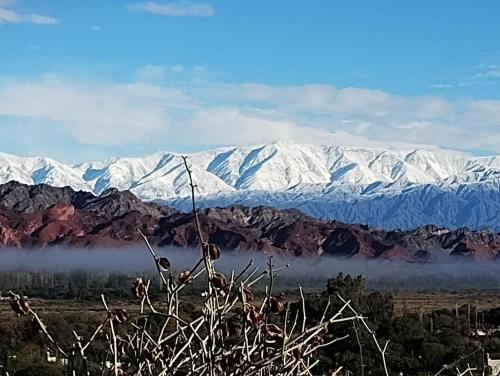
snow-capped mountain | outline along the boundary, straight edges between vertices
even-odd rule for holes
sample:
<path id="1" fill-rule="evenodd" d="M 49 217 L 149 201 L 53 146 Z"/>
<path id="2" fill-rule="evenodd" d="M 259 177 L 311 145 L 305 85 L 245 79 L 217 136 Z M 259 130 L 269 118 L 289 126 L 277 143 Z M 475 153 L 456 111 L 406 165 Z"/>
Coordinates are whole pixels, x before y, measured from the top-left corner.
<path id="1" fill-rule="evenodd" d="M 366 223 L 377 226 L 406 228 L 431 223 L 453 227 L 463 226 L 500 228 L 496 218 L 500 216 L 500 156 L 478 158 L 442 150 L 417 150 L 401 151 L 333 146 L 319 146 L 290 143 L 275 143 L 258 146 L 220 148 L 190 155 L 189 160 L 198 189 L 200 206 L 221 206 L 236 202 L 251 206 L 264 204 L 280 208 L 296 207 L 316 217 Z M 0 153 L 0 184 L 13 180 L 28 184 L 44 183 L 55 186 L 70 186 L 75 189 L 90 191 L 98 195 L 110 187 L 131 191 L 143 200 L 164 202 L 182 209 L 187 209 L 189 190 L 186 173 L 180 153 L 159 152 L 143 158 L 114 158 L 72 166 L 60 163 L 50 158 L 23 158 Z"/>

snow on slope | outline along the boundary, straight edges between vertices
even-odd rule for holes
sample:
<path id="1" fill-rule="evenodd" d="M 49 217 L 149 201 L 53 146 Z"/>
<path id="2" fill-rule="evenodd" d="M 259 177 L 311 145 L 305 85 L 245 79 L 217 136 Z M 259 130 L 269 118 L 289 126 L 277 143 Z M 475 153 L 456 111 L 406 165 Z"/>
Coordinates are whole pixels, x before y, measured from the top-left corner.
<path id="1" fill-rule="evenodd" d="M 56 186 L 70 186 L 78 190 L 89 190 L 87 186 L 82 179 L 81 175 L 78 170 L 71 166 L 65 165 L 49 158 L 38 157 L 26 158 L 22 158 L 0 152 L 0 183 L 4 183 L 13 180 L 27 184 L 39 184 L 44 183 Z"/>
<path id="2" fill-rule="evenodd" d="M 365 223 L 386 228 L 408 228 L 431 223 L 449 227 L 469 226 L 475 228 L 488 226 L 500 231 L 500 156 L 475 158 L 447 151 L 416 150 L 402 151 L 334 146 L 317 146 L 292 143 L 274 143 L 265 145 L 221 148 L 189 155 L 189 160 L 198 189 L 198 202 L 200 206 L 224 206 L 234 203 L 250 206 L 267 205 L 279 208 L 298 208 L 311 215 L 321 218 Z M 63 164 L 49 158 L 22 158 L 0 152 L 0 184 L 15 180 L 27 184 L 46 183 L 55 186 L 66 186 L 99 194 L 111 187 L 131 191 L 141 199 L 158 201 L 182 209 L 189 209 L 187 176 L 181 155 L 174 153 L 159 152 L 143 158 L 114 158 L 72 166 Z"/>
<path id="3" fill-rule="evenodd" d="M 337 190 L 365 195 L 400 191 L 405 188 L 425 184 L 432 184 L 440 187 L 466 183 L 496 182 L 500 177 L 500 157 L 473 158 L 445 151 L 430 151 L 426 150 L 400 151 L 332 146 L 318 146 L 289 143 L 275 143 L 266 145 L 243 147 L 223 148 L 192 154 L 189 159 L 200 194 L 204 196 L 244 191 L 282 192 L 287 191 L 307 193 L 311 192 L 324 193 Z M 56 186 L 69 186 L 99 194 L 108 188 L 113 187 L 123 190 L 129 189 L 144 200 L 171 199 L 188 195 L 187 177 L 181 156 L 175 153 L 159 152 L 143 158 L 115 158 L 73 166 L 63 164 L 49 158 L 22 158 L 6 154 L 0 154 L 0 183 L 15 180 L 29 184 L 45 183 Z"/>

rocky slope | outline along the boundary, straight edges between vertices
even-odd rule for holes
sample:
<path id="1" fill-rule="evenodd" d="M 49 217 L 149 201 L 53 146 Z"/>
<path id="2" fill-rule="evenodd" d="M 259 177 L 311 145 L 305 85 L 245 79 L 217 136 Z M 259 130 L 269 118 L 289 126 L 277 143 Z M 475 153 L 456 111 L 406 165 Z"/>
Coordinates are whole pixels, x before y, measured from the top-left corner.
<path id="1" fill-rule="evenodd" d="M 314 219 L 297 210 L 279 210 L 266 207 L 254 207 L 231 206 L 226 208 L 203 209 L 200 216 L 203 230 L 209 241 L 217 244 L 225 250 L 254 251 L 293 256 L 314 256 L 327 255 L 360 258 L 371 258 L 417 262 L 433 261 L 451 256 L 488 260 L 495 260 L 500 250 L 500 235 L 489 231 L 451 230 L 434 226 L 421 227 L 411 231 L 388 231 L 361 225 L 354 225 L 333 221 L 325 221 Z M 97 196 L 68 188 L 56 188 L 45 185 L 29 186 L 14 182 L 0 186 L 0 245 L 4 247 L 34 247 L 61 246 L 88 247 L 117 247 L 133 245 L 141 241 L 135 229 L 141 229 L 156 246 L 195 247 L 197 242 L 193 215 L 139 200 L 131 193 L 110 189 Z"/>
<path id="2" fill-rule="evenodd" d="M 476 158 L 446 151 L 413 150 L 403 151 L 332 146 L 318 146 L 289 143 L 276 143 L 267 145 L 220 148 L 190 155 L 190 161 L 198 185 L 199 203 L 201 207 L 213 207 L 237 204 L 253 207 L 263 205 L 279 208 L 296 208 L 318 219 L 335 219 L 351 223 L 358 222 L 389 229 L 398 228 L 409 229 L 430 223 L 449 228 L 468 227 L 478 229 L 489 227 L 500 232 L 500 224 L 497 219 L 500 209 L 500 157 Z M 142 200 L 160 202 L 181 210 L 187 209 L 186 200 L 189 194 L 184 166 L 180 154 L 161 152 L 142 158 L 115 158 L 73 166 L 60 163 L 49 158 L 22 158 L 0 153 L 0 184 L 13 180 L 27 184 L 48 184 L 59 187 L 67 186 L 99 195 L 111 188 L 129 190 Z"/>

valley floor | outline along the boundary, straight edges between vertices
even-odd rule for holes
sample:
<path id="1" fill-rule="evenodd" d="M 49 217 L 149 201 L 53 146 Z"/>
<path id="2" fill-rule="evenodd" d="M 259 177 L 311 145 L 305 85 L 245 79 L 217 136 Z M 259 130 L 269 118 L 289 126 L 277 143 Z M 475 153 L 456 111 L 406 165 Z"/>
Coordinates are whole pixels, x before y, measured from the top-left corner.
<path id="1" fill-rule="evenodd" d="M 489 292 L 472 291 L 468 292 L 399 292 L 393 293 L 394 311 L 394 316 L 401 316 L 404 314 L 419 313 L 421 310 L 426 313 L 442 309 L 447 309 L 452 310 L 458 307 L 470 305 L 472 310 L 476 306 L 482 311 L 500 307 L 500 292 L 487 291 Z M 59 299 L 38 299 L 32 298 L 29 302 L 34 310 L 40 313 L 76 313 L 84 311 L 97 314 L 104 311 L 100 302 L 78 302 L 73 300 Z M 109 300 L 113 307 L 119 307 L 126 308 L 130 313 L 139 312 L 139 307 L 135 301 L 118 300 L 110 298 Z M 0 317 L 4 318 L 9 315 L 13 315 L 7 299 L 4 304 L 0 304 Z M 298 291 L 289 291 L 285 294 L 291 301 L 299 298 Z M 196 298 L 195 296 L 190 296 L 189 300 L 194 303 Z M 312 289 L 308 291 L 312 294 Z"/>

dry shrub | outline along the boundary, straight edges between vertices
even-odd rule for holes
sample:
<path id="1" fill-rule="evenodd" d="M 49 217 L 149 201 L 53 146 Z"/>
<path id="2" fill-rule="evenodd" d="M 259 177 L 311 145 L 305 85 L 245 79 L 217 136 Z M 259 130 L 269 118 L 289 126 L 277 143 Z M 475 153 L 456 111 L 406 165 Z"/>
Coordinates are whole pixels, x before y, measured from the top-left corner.
<path id="1" fill-rule="evenodd" d="M 148 292 L 151 283 L 138 277 L 131 287 L 131 294 L 136 297 L 141 308 L 138 317 L 132 318 L 124 308 L 110 309 L 103 295 L 102 302 L 107 315 L 89 338 L 84 339 L 74 332 L 75 341 L 71 351 L 63 349 L 52 338 L 43 322 L 30 307 L 27 300 L 11 293 L 11 301 L 14 312 L 19 315 L 32 315 L 34 320 L 61 356 L 72 358 L 70 364 L 80 365 L 73 374 L 90 375 L 87 354 L 89 349 L 98 336 L 105 338 L 109 346 L 110 359 L 102 371 L 110 375 L 207 375 L 211 376 L 228 375 L 310 375 L 319 361 L 315 357 L 317 350 L 345 338 L 341 336 L 326 342 L 323 335 L 337 323 L 358 320 L 371 332 L 363 317 L 358 314 L 348 302 L 344 301 L 342 308 L 331 317 L 326 317 L 327 308 L 320 322 L 307 325 L 304 297 L 301 290 L 302 299 L 297 310 L 292 310 L 282 296 L 273 295 L 273 280 L 280 268 L 276 268 L 269 257 L 268 270 L 260 271 L 250 263 L 237 274 L 225 275 L 216 271 L 216 262 L 222 255 L 217 245 L 207 242 L 202 233 L 195 200 L 195 187 L 186 158 L 183 158 L 191 187 L 193 209 L 202 255 L 192 268 L 175 275 L 171 270 L 171 263 L 167 258 L 158 257 L 145 235 L 140 232 L 155 264 L 164 292 L 162 302 L 152 302 Z M 208 276 L 202 310 L 198 316 L 188 322 L 179 316 L 182 292 L 186 285 L 202 275 Z M 255 283 L 267 279 L 265 296 L 260 304 L 256 303 L 252 289 Z M 380 346 L 373 332 L 372 334 L 384 364 L 387 344 Z M 152 320 L 161 321 L 160 329 L 153 332 L 149 324 Z M 341 367 L 332 373 L 341 374 Z M 116 333 L 118 325 L 120 329 L 121 336 Z"/>

